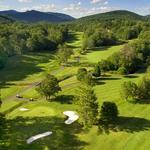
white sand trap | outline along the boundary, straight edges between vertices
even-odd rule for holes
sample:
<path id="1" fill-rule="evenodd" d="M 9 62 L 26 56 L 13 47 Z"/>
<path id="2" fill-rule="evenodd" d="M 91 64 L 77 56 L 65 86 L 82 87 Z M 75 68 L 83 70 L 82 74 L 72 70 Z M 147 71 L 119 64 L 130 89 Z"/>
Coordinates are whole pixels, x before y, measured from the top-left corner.
<path id="1" fill-rule="evenodd" d="M 21 108 L 18 110 L 23 111 L 28 111 L 30 109 L 25 108 Z"/>
<path id="2" fill-rule="evenodd" d="M 52 134 L 52 132 L 44 132 L 46 133 L 39 134 L 35 136 L 30 137 L 32 138 L 27 139 L 27 144 L 29 144 L 38 139 L 48 136 Z"/>
<path id="3" fill-rule="evenodd" d="M 77 120 L 78 120 L 79 117 L 76 112 L 72 111 L 67 111 L 63 112 L 63 114 L 69 117 L 65 122 L 65 124 L 71 124 Z"/>

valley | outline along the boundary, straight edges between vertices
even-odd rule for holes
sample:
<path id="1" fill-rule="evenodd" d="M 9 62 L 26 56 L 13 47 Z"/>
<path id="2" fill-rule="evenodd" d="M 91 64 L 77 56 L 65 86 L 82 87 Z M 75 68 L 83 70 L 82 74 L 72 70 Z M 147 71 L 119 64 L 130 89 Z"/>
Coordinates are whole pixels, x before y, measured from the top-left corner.
<path id="1" fill-rule="evenodd" d="M 78 51 L 81 47 L 83 32 L 71 32 L 67 44 L 67 45 L 73 49 L 74 53 L 68 61 L 69 66 L 60 66 L 56 58 L 55 52 L 50 53 L 46 52 L 30 53 L 20 56 L 14 56 L 10 58 L 5 67 L 0 71 L 0 75 L 2 83 L 1 91 L 3 103 L 0 111 L 5 113 L 8 120 L 9 128 L 6 135 L 3 137 L 3 141 L 0 145 L 3 149 L 7 149 L 7 145 L 13 150 L 27 149 L 30 150 L 43 150 L 62 149 L 67 150 L 71 149 L 78 150 L 78 149 L 95 150 L 101 149 L 106 150 L 114 149 L 127 150 L 131 149 L 146 150 L 149 148 L 150 126 L 150 104 L 129 103 L 121 99 L 120 94 L 121 85 L 126 81 L 131 81 L 138 82 L 145 73 L 136 73 L 124 76 L 113 73 L 107 73 L 101 76 L 98 83 L 93 88 L 97 96 L 99 105 L 100 105 L 105 101 L 111 101 L 116 103 L 119 110 L 119 114 L 122 118 L 119 125 L 122 131 L 114 132 L 112 131 L 108 134 L 98 134 L 98 130 L 97 126 L 94 126 L 88 131 L 83 130 L 79 124 L 75 123 L 71 125 L 64 125 L 65 116 L 63 115 L 63 111 L 70 110 L 77 110 L 78 106 L 72 102 L 71 96 L 76 94 L 77 88 L 83 84 L 76 79 L 77 70 L 82 66 L 89 70 L 102 59 L 106 59 L 114 53 L 120 51 L 123 45 L 116 46 L 102 47 L 96 50 L 92 49 L 86 54 L 79 54 Z M 54 75 L 60 80 L 59 84 L 62 89 L 59 93 L 57 99 L 54 101 L 46 101 L 36 90 L 37 83 L 41 82 L 47 72 Z M 26 139 L 33 135 L 34 135 L 51 130 L 55 133 L 51 136 L 35 142 L 30 145 L 26 144 Z M 30 110 L 22 113 L 18 108 L 27 108 Z M 27 100 L 16 98 L 17 92 Z M 28 101 L 31 97 L 36 101 Z M 79 60 L 75 59 L 78 55 Z"/>

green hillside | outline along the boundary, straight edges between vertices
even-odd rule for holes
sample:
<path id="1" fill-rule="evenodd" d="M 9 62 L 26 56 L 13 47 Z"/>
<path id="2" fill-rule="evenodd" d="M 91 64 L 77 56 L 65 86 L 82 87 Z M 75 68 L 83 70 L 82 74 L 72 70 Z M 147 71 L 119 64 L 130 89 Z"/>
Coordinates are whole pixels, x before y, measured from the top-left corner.
<path id="1" fill-rule="evenodd" d="M 58 23 L 63 22 L 72 21 L 76 18 L 74 18 L 66 14 L 59 13 L 47 12 L 42 12 L 33 10 L 24 12 L 20 12 L 13 10 L 10 10 L 6 11 L 0 11 L 0 15 L 7 16 L 13 18 L 18 21 L 23 22 L 21 21 L 28 23 L 32 23 L 45 22 Z"/>
<path id="2" fill-rule="evenodd" d="M 139 15 L 135 13 L 129 11 L 117 10 L 118 11 L 114 11 L 98 14 L 89 16 L 78 19 L 77 21 L 104 21 L 116 19 L 122 20 L 126 19 L 129 20 L 127 19 L 134 20 L 144 20 L 144 16 Z"/>
<path id="3" fill-rule="evenodd" d="M 0 23 L 10 23 L 14 21 L 12 19 L 5 16 L 0 16 Z"/>

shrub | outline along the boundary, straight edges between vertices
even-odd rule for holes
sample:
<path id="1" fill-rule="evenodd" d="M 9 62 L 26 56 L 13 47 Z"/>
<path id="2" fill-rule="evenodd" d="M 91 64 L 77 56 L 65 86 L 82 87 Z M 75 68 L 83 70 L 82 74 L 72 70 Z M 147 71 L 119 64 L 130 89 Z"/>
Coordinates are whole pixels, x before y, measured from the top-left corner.
<path id="1" fill-rule="evenodd" d="M 140 99 L 149 99 L 150 97 L 150 76 L 147 75 L 144 77 L 143 78 L 140 82 L 138 86 L 139 86 L 139 93 L 138 94 L 140 95 L 138 95 Z"/>
<path id="2" fill-rule="evenodd" d="M 100 116 L 100 120 L 104 121 L 111 122 L 115 121 L 117 119 L 118 115 L 119 114 L 118 109 L 116 104 L 112 102 L 103 102 L 102 107 L 101 105 Z"/>
<path id="3" fill-rule="evenodd" d="M 79 81 L 83 81 L 85 77 L 86 73 L 87 75 L 87 70 L 84 68 L 79 68 L 77 74 L 77 78 Z"/>
<path id="4" fill-rule="evenodd" d="M 84 81 L 83 79 L 84 83 L 86 83 L 88 85 L 93 86 L 94 85 L 94 81 L 92 77 L 91 73 L 87 73 L 84 77 Z"/>
<path id="5" fill-rule="evenodd" d="M 150 65 L 147 69 L 147 74 L 150 74 Z"/>
<path id="6" fill-rule="evenodd" d="M 82 82 L 88 85 L 93 86 L 94 85 L 94 81 L 92 77 L 92 74 L 89 72 L 84 68 L 79 68 L 81 69 L 78 69 L 77 75 L 77 79 Z"/>
<path id="7" fill-rule="evenodd" d="M 124 67 L 120 67 L 117 72 L 121 75 L 126 75 L 128 73 L 126 68 Z"/>
<path id="8" fill-rule="evenodd" d="M 121 93 L 123 98 L 125 98 L 127 100 L 131 98 L 133 100 L 137 99 L 138 97 L 138 93 L 139 93 L 137 84 L 133 82 L 129 81 L 128 82 L 124 82 L 122 86 L 122 93 Z"/>
<path id="9" fill-rule="evenodd" d="M 139 83 L 138 85 L 133 82 L 129 81 L 128 82 L 124 82 L 122 90 L 122 94 L 123 98 L 125 98 L 127 101 L 130 97 L 131 98 L 134 100 L 142 100 L 149 99 L 150 97 L 150 79 L 149 72 L 147 72 L 147 73 L 142 79 Z"/>
<path id="10" fill-rule="evenodd" d="M 93 72 L 93 76 L 98 77 L 102 76 L 101 75 L 101 70 L 99 65 L 96 65 Z"/>
<path id="11" fill-rule="evenodd" d="M 103 61 L 99 62 L 99 64 L 101 71 L 105 72 L 111 70 L 112 66 L 111 62 L 107 60 L 101 60 Z"/>

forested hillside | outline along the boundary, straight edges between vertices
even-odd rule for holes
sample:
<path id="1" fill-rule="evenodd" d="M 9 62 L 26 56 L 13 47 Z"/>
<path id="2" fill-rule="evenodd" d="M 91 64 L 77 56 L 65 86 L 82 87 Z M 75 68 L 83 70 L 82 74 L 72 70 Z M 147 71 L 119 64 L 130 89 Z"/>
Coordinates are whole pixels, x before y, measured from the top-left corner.
<path id="1" fill-rule="evenodd" d="M 145 16 L 141 16 L 135 13 L 127 11 L 114 11 L 110 12 L 104 13 L 85 17 L 78 19 L 73 22 L 68 24 L 69 27 L 73 30 L 82 31 L 85 33 L 83 39 L 83 49 L 96 47 L 103 46 L 115 45 L 125 41 L 135 39 L 143 32 L 149 31 L 150 27 L 150 23 L 146 18 Z"/>
<path id="2" fill-rule="evenodd" d="M 85 17 L 79 19 L 78 21 L 94 21 L 98 20 L 96 21 L 102 21 L 100 22 L 104 21 L 120 19 L 123 20 L 127 19 L 134 20 L 144 20 L 144 16 L 142 16 L 132 12 L 124 10 L 115 10 L 117 11 L 113 11 L 99 14 L 89 16 Z"/>
<path id="3" fill-rule="evenodd" d="M 3 67 L 8 57 L 15 55 L 21 54 L 33 51 L 36 53 L 38 51 L 44 51 L 46 50 L 51 51 L 56 50 L 58 45 L 63 43 L 67 37 L 68 35 L 68 29 L 65 27 L 60 25 L 40 24 L 34 25 L 30 25 L 17 23 L 14 23 L 10 24 L 4 24 L 6 25 L 0 24 L 0 54 L 1 52 L 0 59 L 0 67 Z"/>
<path id="4" fill-rule="evenodd" d="M 78 19 L 68 24 L 74 29 L 78 29 L 76 30 L 84 31 L 88 29 L 86 28 L 99 27 L 106 28 L 113 31 L 114 33 L 116 32 L 123 31 L 125 27 L 126 29 L 124 30 L 132 30 L 132 27 L 137 26 L 145 22 L 146 23 L 147 21 L 146 16 L 142 16 L 132 12 L 127 11 L 123 11 L 120 10 L 116 11 L 115 11 L 104 13 L 94 15 L 81 18 Z"/>
<path id="5" fill-rule="evenodd" d="M 14 21 L 14 20 L 8 17 L 4 16 L 0 16 L 0 23 L 10 23 Z"/>
<path id="6" fill-rule="evenodd" d="M 14 20 L 21 21 L 29 23 L 45 22 L 58 23 L 63 22 L 70 21 L 74 20 L 74 18 L 68 15 L 60 13 L 46 12 L 42 12 L 33 10 L 24 12 L 20 12 L 13 10 L 10 10 L 6 11 L 0 11 L 0 15 L 7 16 L 14 19 Z"/>

